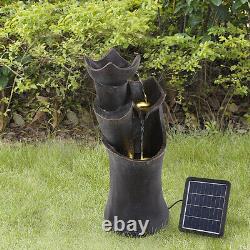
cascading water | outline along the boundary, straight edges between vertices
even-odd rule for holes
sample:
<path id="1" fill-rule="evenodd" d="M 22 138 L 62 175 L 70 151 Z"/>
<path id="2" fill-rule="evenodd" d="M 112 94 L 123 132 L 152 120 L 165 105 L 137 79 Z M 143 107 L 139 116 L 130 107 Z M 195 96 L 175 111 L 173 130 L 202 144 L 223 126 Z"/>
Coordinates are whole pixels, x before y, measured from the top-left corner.
<path id="1" fill-rule="evenodd" d="M 143 148 L 143 143 L 144 129 L 144 120 L 142 117 L 141 122 L 141 155 L 140 159 L 143 160 L 144 159 Z"/>
<path id="2" fill-rule="evenodd" d="M 138 72 L 137 71 L 136 75 L 140 84 L 141 84 L 141 88 L 143 93 L 144 99 L 144 101 L 139 101 L 141 102 L 136 103 L 136 105 L 139 110 L 139 115 L 141 122 L 141 144 L 140 151 L 141 149 L 140 156 L 140 160 L 145 160 L 149 158 L 144 157 L 143 148 L 144 128 L 145 118 L 145 114 L 144 112 L 148 110 L 150 106 L 150 102 L 149 104 L 148 100 L 143 84 L 141 80 Z"/>

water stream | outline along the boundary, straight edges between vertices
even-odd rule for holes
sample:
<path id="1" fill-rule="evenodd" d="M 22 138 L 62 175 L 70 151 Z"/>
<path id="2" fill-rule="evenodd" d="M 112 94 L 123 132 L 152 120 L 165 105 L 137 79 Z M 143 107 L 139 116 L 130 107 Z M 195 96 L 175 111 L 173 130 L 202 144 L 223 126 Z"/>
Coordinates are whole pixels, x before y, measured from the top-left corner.
<path id="1" fill-rule="evenodd" d="M 140 78 L 140 76 L 138 72 L 136 74 L 138 78 L 138 80 L 140 83 L 141 84 L 144 97 L 144 100 L 147 105 L 148 102 L 147 95 L 146 94 L 143 83 Z"/>
<path id="2" fill-rule="evenodd" d="M 140 159 L 143 160 L 144 158 L 143 146 L 144 144 L 143 145 L 144 130 L 144 123 L 145 121 L 143 115 L 140 115 L 141 119 L 141 141 L 140 148 L 141 150 L 140 155 Z"/>
<path id="3" fill-rule="evenodd" d="M 144 133 L 145 117 L 146 113 L 150 106 L 150 102 L 149 104 L 148 100 L 144 87 L 143 83 L 140 79 L 139 75 L 137 72 L 137 76 L 141 85 L 142 85 L 142 89 L 144 97 L 144 101 L 141 101 L 136 104 L 137 108 L 139 109 L 139 113 L 141 128 L 140 149 L 140 158 L 141 160 L 145 160 L 148 159 L 144 157 Z"/>

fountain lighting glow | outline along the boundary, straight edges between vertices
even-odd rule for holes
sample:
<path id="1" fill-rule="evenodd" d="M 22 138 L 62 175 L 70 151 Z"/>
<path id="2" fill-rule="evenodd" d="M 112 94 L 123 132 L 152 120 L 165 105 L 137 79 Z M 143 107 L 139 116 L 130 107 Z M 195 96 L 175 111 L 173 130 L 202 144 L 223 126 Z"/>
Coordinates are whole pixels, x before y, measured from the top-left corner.
<path id="1" fill-rule="evenodd" d="M 150 107 L 150 103 L 148 102 L 143 101 L 136 103 L 136 107 L 141 110 L 145 111 Z"/>

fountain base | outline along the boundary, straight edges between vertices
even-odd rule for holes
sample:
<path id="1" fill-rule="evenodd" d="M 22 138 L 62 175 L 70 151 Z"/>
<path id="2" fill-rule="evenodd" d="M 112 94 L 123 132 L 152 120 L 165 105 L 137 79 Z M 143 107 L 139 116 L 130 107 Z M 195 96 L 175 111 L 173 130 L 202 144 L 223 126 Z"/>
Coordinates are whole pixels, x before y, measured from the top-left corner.
<path id="1" fill-rule="evenodd" d="M 156 156 L 146 160 L 137 160 L 126 157 L 116 152 L 114 148 L 104 141 L 106 147 L 109 155 L 110 165 L 110 188 L 109 197 L 106 206 L 104 216 L 105 220 L 109 220 L 114 225 L 115 216 L 126 223 L 132 220 L 137 221 L 141 221 L 144 226 L 147 222 L 147 227 L 144 234 L 152 234 L 156 232 L 167 224 L 169 215 L 167 206 L 162 193 L 161 176 L 163 159 L 165 146 L 160 150 Z M 141 236 L 141 230 L 139 227 L 137 231 L 128 231 L 126 226 L 121 233 L 133 236 Z M 115 231 L 114 226 L 113 229 Z"/>

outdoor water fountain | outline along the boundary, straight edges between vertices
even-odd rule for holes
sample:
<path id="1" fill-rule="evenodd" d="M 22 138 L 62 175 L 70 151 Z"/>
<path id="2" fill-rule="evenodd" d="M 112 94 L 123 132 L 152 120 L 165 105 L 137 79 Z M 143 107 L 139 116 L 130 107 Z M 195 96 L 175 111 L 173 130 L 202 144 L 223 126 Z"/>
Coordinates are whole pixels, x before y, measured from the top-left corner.
<path id="1" fill-rule="evenodd" d="M 140 56 L 136 56 L 131 64 L 119 55 L 115 49 L 111 49 L 108 54 L 98 61 L 85 58 L 87 70 L 94 82 L 97 95 L 94 104 L 94 111 L 96 115 L 102 135 L 104 144 L 109 154 L 110 166 L 110 191 L 104 215 L 105 219 L 111 221 L 113 225 L 115 215 L 120 220 L 126 222 L 133 220 L 149 221 L 146 231 L 147 234 L 152 234 L 167 224 L 168 220 L 168 209 L 163 197 L 161 179 L 163 157 L 166 145 L 166 141 L 165 130 L 163 122 L 163 115 L 162 104 L 165 98 L 165 95 L 160 85 L 152 77 L 142 82 L 140 79 L 135 81 L 132 80 L 137 73 L 140 61 Z M 140 234 L 139 228 L 135 232 L 128 231 L 125 226 L 123 233 L 136 236 Z"/>

